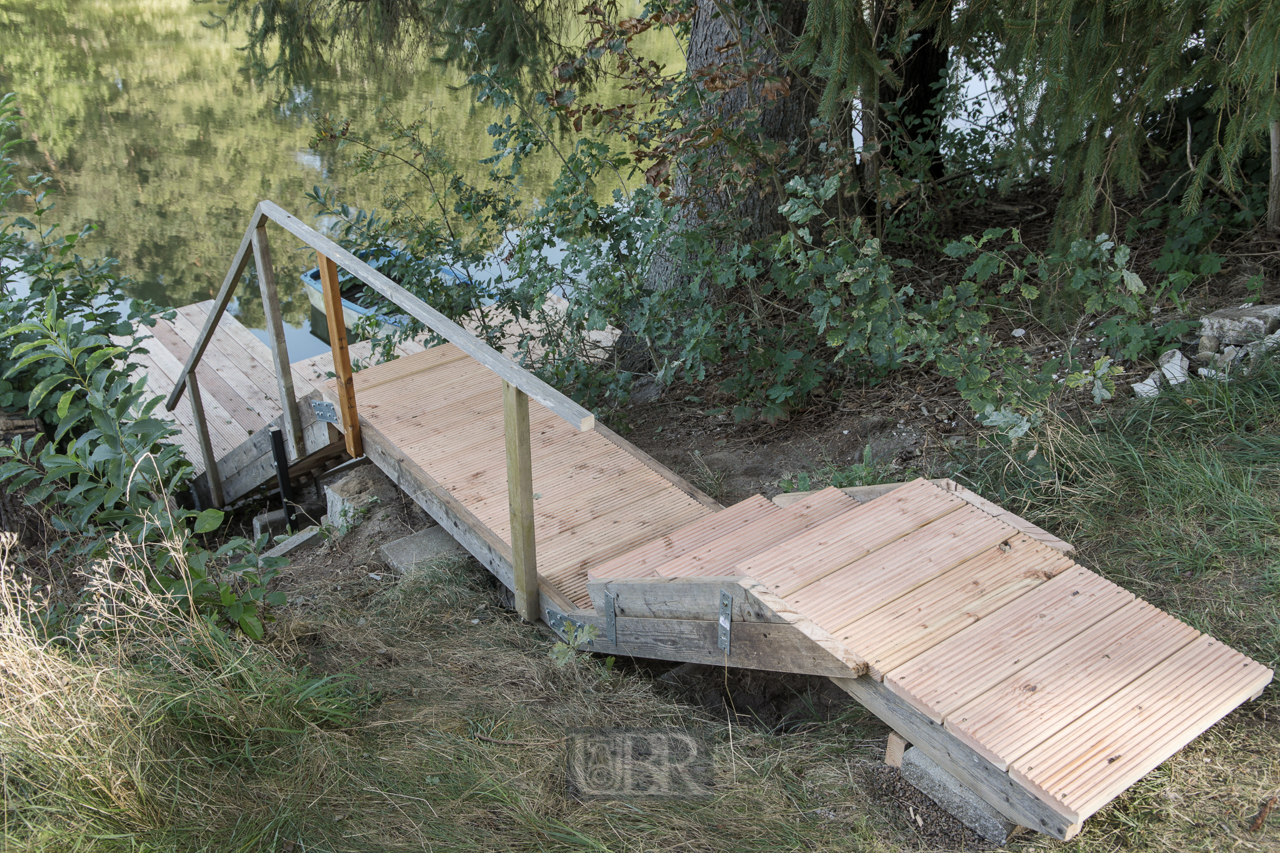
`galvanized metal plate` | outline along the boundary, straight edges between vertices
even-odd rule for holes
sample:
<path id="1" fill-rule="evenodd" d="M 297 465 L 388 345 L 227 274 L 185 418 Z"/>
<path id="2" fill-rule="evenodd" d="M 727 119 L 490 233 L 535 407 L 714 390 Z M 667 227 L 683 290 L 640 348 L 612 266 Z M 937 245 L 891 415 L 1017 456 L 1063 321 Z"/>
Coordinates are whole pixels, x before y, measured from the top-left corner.
<path id="1" fill-rule="evenodd" d="M 733 606 L 733 598 L 731 594 L 721 589 L 720 593 L 717 646 L 728 654 L 730 650 L 731 630 L 731 625 Z"/>
<path id="2" fill-rule="evenodd" d="M 335 406 L 331 402 L 315 400 L 311 402 L 316 419 L 320 421 L 329 423 L 340 426 L 341 424 Z"/>

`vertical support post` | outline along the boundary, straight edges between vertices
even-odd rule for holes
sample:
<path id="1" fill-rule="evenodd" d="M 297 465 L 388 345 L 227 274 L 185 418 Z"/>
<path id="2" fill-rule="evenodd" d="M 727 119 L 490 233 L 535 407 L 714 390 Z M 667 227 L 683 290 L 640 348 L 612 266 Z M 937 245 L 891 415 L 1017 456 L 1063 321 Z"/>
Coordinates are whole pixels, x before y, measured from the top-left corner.
<path id="1" fill-rule="evenodd" d="M 221 508 L 224 504 L 224 497 L 218 464 L 212 448 L 211 439 L 199 389 L 195 370 L 193 368 L 186 376 L 201 454 L 214 508 Z"/>
<path id="2" fill-rule="evenodd" d="M 539 618 L 540 605 L 535 543 L 530 435 L 529 402 L 527 394 L 504 380 L 503 385 L 504 409 L 504 432 L 508 480 L 512 557 L 514 576 L 516 610 L 525 621 L 533 622 Z"/>
<path id="3" fill-rule="evenodd" d="M 355 398 L 354 386 L 339 284 L 337 266 L 333 260 L 317 252 L 318 265 L 322 281 L 323 298 L 333 358 L 339 402 L 339 409 L 348 453 L 353 459 L 363 456 L 362 442 Z"/>
<path id="4" fill-rule="evenodd" d="M 293 379 L 284 332 L 281 310 L 265 223 L 255 226 L 252 242 L 267 328 L 268 338 L 271 348 L 283 413 L 283 420 L 296 460 L 306 456 L 300 415 L 293 384 Z"/>

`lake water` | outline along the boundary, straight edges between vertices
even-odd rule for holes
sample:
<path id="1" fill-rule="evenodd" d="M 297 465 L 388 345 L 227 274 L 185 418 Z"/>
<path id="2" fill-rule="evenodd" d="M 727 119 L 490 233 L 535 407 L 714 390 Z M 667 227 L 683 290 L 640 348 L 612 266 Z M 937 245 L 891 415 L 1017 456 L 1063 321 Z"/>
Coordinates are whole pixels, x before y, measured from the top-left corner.
<path id="1" fill-rule="evenodd" d="M 316 184 L 332 184 L 352 205 L 375 205 L 378 199 L 337 156 L 310 149 L 313 117 L 326 114 L 370 121 L 380 106 L 406 118 L 424 117 L 437 132 L 437 141 L 467 176 L 477 180 L 486 170 L 475 162 L 493 151 L 485 128 L 499 116 L 489 109 L 474 109 L 463 79 L 426 63 L 397 79 L 377 69 L 342 66 L 323 76 L 290 88 L 256 83 L 243 72 L 235 38 L 203 26 L 210 6 L 175 0 L 0 0 L 0 90 L 17 92 L 27 140 L 16 152 L 21 164 L 49 173 L 59 223 L 95 223 L 99 231 L 81 246 L 83 254 L 107 254 L 120 259 L 122 272 L 134 279 L 130 294 L 175 307 L 215 296 L 257 201 L 267 198 L 305 219 L 312 218 L 304 195 Z M 327 346 L 310 334 L 312 311 L 298 276 L 314 264 L 314 254 L 297 251 L 297 241 L 274 228 L 270 234 L 292 359 L 324 352 Z M 234 313 L 261 335 L 262 309 L 255 291 L 242 286 Z M 533 198 L 550 182 L 553 164 L 547 159 L 526 169 L 526 189 Z M 673 45 L 666 51 L 669 61 L 680 60 Z"/>

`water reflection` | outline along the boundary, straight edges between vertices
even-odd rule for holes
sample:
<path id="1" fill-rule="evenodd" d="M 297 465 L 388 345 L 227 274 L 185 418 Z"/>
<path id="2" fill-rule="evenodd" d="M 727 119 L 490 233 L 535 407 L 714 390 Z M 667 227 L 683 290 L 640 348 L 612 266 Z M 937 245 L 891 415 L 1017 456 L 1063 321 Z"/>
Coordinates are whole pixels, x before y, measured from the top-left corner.
<path id="1" fill-rule="evenodd" d="M 175 307 L 214 297 L 256 202 L 265 197 L 306 218 L 305 193 L 317 183 L 333 183 L 353 205 L 375 205 L 372 189 L 355 182 L 333 155 L 309 149 L 314 114 L 370 117 L 380 106 L 408 120 L 426 115 L 439 131 L 438 140 L 474 180 L 485 172 L 475 161 L 492 151 L 486 129 L 494 114 L 473 111 L 461 78 L 426 64 L 403 79 L 350 65 L 287 90 L 257 84 L 238 69 L 243 57 L 220 31 L 203 28 L 207 7 L 184 0 L 0 0 L 0 90 L 17 92 L 28 139 L 16 152 L 21 163 L 52 175 L 59 222 L 96 224 L 98 234 L 82 245 L 85 252 L 113 254 L 134 282 L 131 294 Z M 291 355 L 296 358 L 321 351 L 324 345 L 308 336 L 311 310 L 298 275 L 314 263 L 314 254 L 297 251 L 296 241 L 281 232 L 272 232 L 284 317 L 299 334 L 290 334 Z M 261 329 L 264 319 L 257 294 L 243 285 L 236 309 L 244 324 Z M 525 186 L 536 195 L 553 174 L 549 161 L 531 164 Z"/>

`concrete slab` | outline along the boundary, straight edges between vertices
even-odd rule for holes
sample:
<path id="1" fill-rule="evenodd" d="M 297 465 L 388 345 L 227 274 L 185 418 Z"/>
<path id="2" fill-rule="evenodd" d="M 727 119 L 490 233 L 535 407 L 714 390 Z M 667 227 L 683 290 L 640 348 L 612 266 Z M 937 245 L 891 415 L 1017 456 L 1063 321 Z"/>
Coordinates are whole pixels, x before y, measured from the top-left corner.
<path id="1" fill-rule="evenodd" d="M 1002 844 L 1023 830 L 958 781 L 917 748 L 913 746 L 903 754 L 900 771 L 904 779 L 929 797 L 939 806 L 991 843 Z"/>
<path id="2" fill-rule="evenodd" d="M 378 554 L 387 564 L 402 574 L 418 565 L 446 556 L 465 554 L 465 549 L 442 527 L 434 526 L 379 547 Z"/>
<path id="3" fill-rule="evenodd" d="M 319 538 L 321 531 L 320 527 L 312 525 L 301 531 L 278 544 L 265 553 L 265 557 L 281 557 L 302 546 L 314 541 Z"/>

